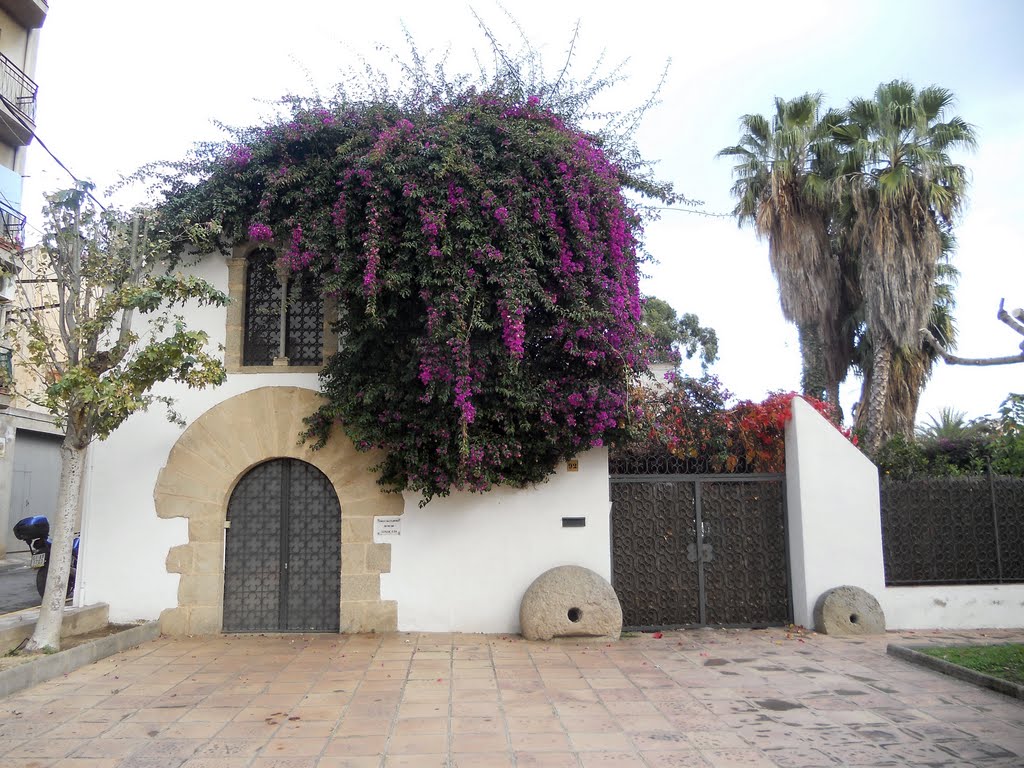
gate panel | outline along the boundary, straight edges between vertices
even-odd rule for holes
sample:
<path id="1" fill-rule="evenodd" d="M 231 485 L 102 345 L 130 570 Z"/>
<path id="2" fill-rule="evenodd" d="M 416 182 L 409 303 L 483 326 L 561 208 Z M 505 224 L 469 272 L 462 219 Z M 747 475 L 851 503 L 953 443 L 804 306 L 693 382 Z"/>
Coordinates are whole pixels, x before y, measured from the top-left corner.
<path id="1" fill-rule="evenodd" d="M 622 607 L 625 627 L 644 628 L 696 625 L 784 625 L 791 617 L 784 501 L 784 478 L 780 475 L 723 476 L 719 475 L 623 475 L 611 477 L 612 582 Z"/>
<path id="2" fill-rule="evenodd" d="M 340 618 L 340 505 L 328 478 L 312 465 L 293 459 L 276 459 L 256 466 L 239 481 L 229 501 L 225 556 L 223 624 L 224 632 L 339 631 Z"/>
<path id="3" fill-rule="evenodd" d="M 622 606 L 624 626 L 640 627 L 697 624 L 700 620 L 700 600 L 696 558 L 688 559 L 689 546 L 695 539 L 694 497 L 692 484 L 644 480 L 615 482 L 611 484 L 612 514 L 612 581 Z"/>
<path id="4" fill-rule="evenodd" d="M 290 631 L 338 631 L 340 624 L 340 505 L 327 477 L 312 465 L 294 461 L 291 471 L 288 498 L 289 515 L 288 604 L 286 629 Z"/>
<path id="5" fill-rule="evenodd" d="M 272 461 L 257 466 L 240 480 L 230 498 L 227 515 L 231 525 L 226 537 L 223 627 L 225 632 L 248 632 L 274 630 L 279 627 L 281 583 L 281 529 L 282 515 L 281 492 L 284 465 L 283 461 Z"/>
<path id="6" fill-rule="evenodd" d="M 700 483 L 700 513 L 703 530 L 703 566 L 706 603 L 706 623 L 716 625 L 753 625 L 786 623 L 790 616 L 783 500 L 783 484 L 781 480 L 734 481 L 705 481 Z"/>

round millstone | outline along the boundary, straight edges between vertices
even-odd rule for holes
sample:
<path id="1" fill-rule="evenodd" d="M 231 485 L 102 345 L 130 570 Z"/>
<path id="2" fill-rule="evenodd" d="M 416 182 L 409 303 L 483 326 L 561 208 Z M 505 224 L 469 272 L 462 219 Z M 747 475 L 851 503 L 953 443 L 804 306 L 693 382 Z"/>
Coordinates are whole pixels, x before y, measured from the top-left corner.
<path id="1" fill-rule="evenodd" d="M 829 590 L 820 597 L 815 608 L 815 626 L 818 632 L 830 635 L 856 635 L 879 634 L 885 632 L 885 619 L 883 611 L 876 598 L 863 589 L 855 586 L 841 586 Z"/>
<path id="2" fill-rule="evenodd" d="M 529 640 L 549 640 L 556 637 L 610 637 L 616 639 L 620 636 L 622 627 L 622 612 L 617 596 L 609 583 L 594 571 L 578 566 L 567 565 L 553 568 L 540 575 L 528 588 L 521 602 L 520 621 L 522 636 Z"/>

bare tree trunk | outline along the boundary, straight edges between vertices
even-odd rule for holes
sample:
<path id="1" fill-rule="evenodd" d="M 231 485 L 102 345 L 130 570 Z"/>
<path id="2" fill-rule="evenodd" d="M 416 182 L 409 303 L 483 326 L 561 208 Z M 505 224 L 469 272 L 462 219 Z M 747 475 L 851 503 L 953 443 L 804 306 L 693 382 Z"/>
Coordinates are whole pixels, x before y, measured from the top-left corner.
<path id="1" fill-rule="evenodd" d="M 877 452 L 882 442 L 886 408 L 889 389 L 889 380 L 892 361 L 892 349 L 885 340 L 880 339 L 875 342 L 871 378 L 871 383 L 867 406 L 869 410 L 866 419 L 866 442 L 868 454 L 874 456 Z"/>
<path id="2" fill-rule="evenodd" d="M 60 633 L 72 558 L 73 530 L 79 503 L 85 460 L 86 448 L 76 447 L 71 427 L 61 447 L 61 464 L 57 508 L 51 531 L 52 543 L 46 585 L 35 630 L 26 647 L 29 651 L 49 649 L 60 650 Z"/>

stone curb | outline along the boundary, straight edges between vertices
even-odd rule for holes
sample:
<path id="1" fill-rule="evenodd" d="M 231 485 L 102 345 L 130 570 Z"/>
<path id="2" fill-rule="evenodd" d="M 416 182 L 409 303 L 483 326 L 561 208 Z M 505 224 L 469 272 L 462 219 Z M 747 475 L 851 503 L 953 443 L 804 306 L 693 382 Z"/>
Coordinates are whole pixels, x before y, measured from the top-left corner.
<path id="1" fill-rule="evenodd" d="M 55 654 L 40 657 L 34 660 L 0 672 L 0 698 L 63 675 L 89 664 L 158 637 L 160 633 L 158 621 L 151 621 L 112 635 L 94 640 Z"/>
<path id="2" fill-rule="evenodd" d="M 887 654 L 950 676 L 981 687 L 987 688 L 1017 699 L 1024 700 L 1024 685 L 1004 680 L 954 664 L 939 658 L 922 653 L 919 649 L 939 647 L 934 645 L 900 646 L 889 644 L 887 648 Z M 945 647 L 958 647 L 956 646 L 941 646 Z"/>

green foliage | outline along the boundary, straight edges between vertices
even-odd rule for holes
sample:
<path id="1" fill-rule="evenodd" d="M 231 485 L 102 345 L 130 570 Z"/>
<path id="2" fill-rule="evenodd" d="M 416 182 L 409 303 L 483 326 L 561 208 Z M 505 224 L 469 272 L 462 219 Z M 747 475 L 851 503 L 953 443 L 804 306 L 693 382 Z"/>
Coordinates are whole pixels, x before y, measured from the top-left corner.
<path id="1" fill-rule="evenodd" d="M 994 645 L 923 648 L 922 652 L 926 654 L 974 671 L 1019 684 L 1024 684 L 1024 644 L 1013 643 Z"/>
<path id="2" fill-rule="evenodd" d="M 344 343 L 321 372 L 325 405 L 309 418 L 306 437 L 322 446 L 337 423 L 361 450 L 380 449 L 379 481 L 391 490 L 418 490 L 426 501 L 455 489 L 484 490 L 495 484 L 523 485 L 544 480 L 560 461 L 625 434 L 631 418 L 627 389 L 645 367 L 648 341 L 640 323 L 640 215 L 625 198 L 626 187 L 649 191 L 636 174 L 642 163 L 605 152 L 600 142 L 513 79 L 499 80 L 483 91 L 419 85 L 430 93 L 376 94 L 372 100 L 293 101 L 281 120 L 234 132 L 233 141 L 204 148 L 162 180 L 164 228 L 203 233 L 204 243 L 222 246 L 257 241 L 277 251 L 281 267 L 310 275 L 339 308 L 337 330 Z"/>
<path id="3" fill-rule="evenodd" d="M 918 426 L 917 431 L 917 437 L 923 440 L 958 439 L 972 433 L 976 433 L 984 429 L 980 423 L 969 423 L 964 412 L 951 407 L 944 407 L 936 414 L 929 415 L 927 422 Z"/>
<path id="4" fill-rule="evenodd" d="M 716 377 L 705 376 L 699 379 L 680 376 L 667 388 L 641 390 L 636 395 L 643 413 L 631 440 L 621 448 L 624 453 L 642 455 L 666 452 L 693 465 L 699 472 L 782 472 L 785 461 L 784 426 L 791 416 L 791 405 L 796 392 L 773 392 L 760 402 L 746 400 L 735 402 Z M 834 424 L 832 405 L 806 396 L 806 401 Z M 837 428 L 850 439 L 850 432 Z"/>
<path id="5" fill-rule="evenodd" d="M 113 211 L 99 212 L 83 188 L 51 194 L 46 210 L 47 230 L 38 256 L 25 265 L 26 276 L 53 282 L 53 304 L 22 308 L 20 322 L 26 337 L 12 339 L 24 342 L 24 367 L 33 375 L 35 387 L 19 394 L 45 407 L 67 431 L 71 446 L 81 449 L 94 439 L 104 439 L 132 414 L 158 402 L 171 406 L 170 398 L 151 393 L 156 384 L 170 380 L 196 389 L 221 383 L 226 375 L 221 361 L 206 351 L 208 337 L 203 330 L 188 330 L 183 316 L 171 312 L 176 306 L 226 306 L 227 296 L 199 278 L 162 272 L 165 244 L 150 236 L 143 212 L 128 216 Z M 136 319 L 145 323 L 146 332 L 138 333 Z"/>
<path id="6" fill-rule="evenodd" d="M 1001 405 L 998 419 L 994 426 L 992 468 L 996 473 L 1017 476 L 1024 476 L 1024 394 L 1011 393 Z"/>
<path id="7" fill-rule="evenodd" d="M 421 491 L 424 501 L 455 489 L 485 491 L 495 484 L 518 486 L 542 481 L 562 459 L 625 434 L 629 424 L 628 385 L 644 369 L 649 342 L 639 320 L 640 212 L 625 198 L 628 190 L 671 200 L 670 188 L 655 183 L 629 138 L 636 122 L 615 117 L 596 133 L 584 128 L 590 100 L 616 79 L 588 78 L 576 84 L 564 71 L 551 83 L 538 74 L 536 54 L 513 58 L 491 38 L 499 70 L 477 86 L 428 66 L 415 51 L 399 91 L 372 77 L 361 86 L 341 85 L 331 99 L 287 99 L 283 116 L 266 124 L 232 131 L 232 141 L 201 147 L 187 160 L 148 172 L 157 177 L 164 231 L 187 232 L 202 248 L 257 241 L 277 250 L 280 266 L 316 279 L 321 291 L 336 300 L 341 351 L 326 362 L 320 378 L 327 403 L 308 419 L 307 437 L 321 446 L 338 423 L 360 450 L 382 449 L 379 480 L 387 489 Z"/>
<path id="8" fill-rule="evenodd" d="M 921 428 L 916 442 L 897 434 L 883 445 L 874 459 L 882 475 L 900 479 L 915 476 L 953 476 L 982 474 L 990 470 L 997 474 L 1024 477 L 1024 396 L 1012 393 L 1003 401 L 997 418 L 966 421 L 963 414 L 951 408 L 944 409 L 926 425 Z"/>
<path id="9" fill-rule="evenodd" d="M 688 360 L 699 354 L 702 370 L 706 373 L 709 365 L 713 364 L 718 358 L 718 339 L 716 331 L 708 326 L 701 326 L 699 318 L 695 313 L 685 313 L 681 318 L 669 303 L 656 297 L 645 297 L 642 319 L 644 328 L 653 340 L 651 352 L 649 356 L 652 362 L 678 362 L 682 353 Z"/>

